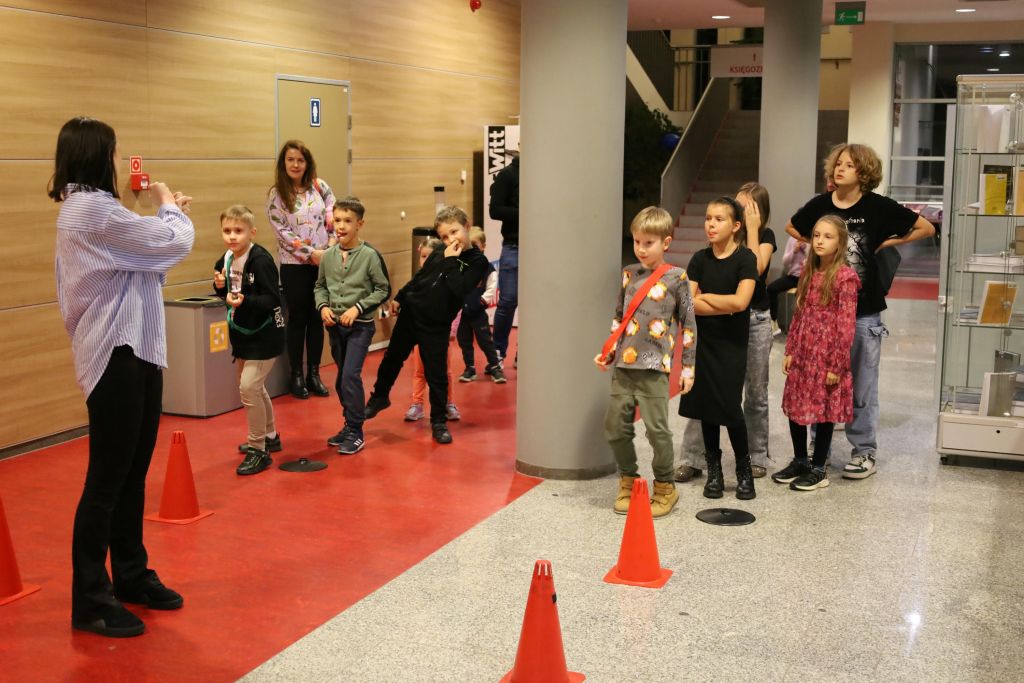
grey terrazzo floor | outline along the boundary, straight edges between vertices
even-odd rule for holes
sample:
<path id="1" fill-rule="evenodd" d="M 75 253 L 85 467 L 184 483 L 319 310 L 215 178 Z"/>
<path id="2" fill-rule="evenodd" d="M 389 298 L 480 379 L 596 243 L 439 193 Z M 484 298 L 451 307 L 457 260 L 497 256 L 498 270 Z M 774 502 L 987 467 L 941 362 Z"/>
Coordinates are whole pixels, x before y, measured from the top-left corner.
<path id="1" fill-rule="evenodd" d="M 661 590 L 608 585 L 601 578 L 616 562 L 624 521 L 609 510 L 616 483 L 612 478 L 587 482 L 547 481 L 248 674 L 244 681 L 316 681 L 497 682 L 513 665 L 534 559 L 552 560 L 567 664 L 591 681 L 1018 681 L 1024 678 L 1024 467 L 991 461 L 942 465 L 935 452 L 934 381 L 935 324 L 934 303 L 895 301 L 885 319 L 892 333 L 883 348 L 879 474 L 863 481 L 842 480 L 834 469 L 829 489 L 800 494 L 761 478 L 756 501 L 742 502 L 728 495 L 717 503 L 700 497 L 700 482 L 680 485 L 681 501 L 671 516 L 656 523 L 662 565 L 676 572 Z M 757 516 L 756 524 L 736 528 L 712 527 L 694 519 L 696 511 L 721 504 L 746 509 Z M 775 411 L 770 448 L 781 468 L 791 452 L 781 411 Z M 779 406 L 782 386 L 780 340 L 773 351 L 772 406 Z M 839 467 L 848 449 L 842 432 L 833 441 Z M 649 462 L 649 450 L 640 438 L 641 461 Z M 682 435 L 683 419 L 675 418 L 676 442 Z"/>

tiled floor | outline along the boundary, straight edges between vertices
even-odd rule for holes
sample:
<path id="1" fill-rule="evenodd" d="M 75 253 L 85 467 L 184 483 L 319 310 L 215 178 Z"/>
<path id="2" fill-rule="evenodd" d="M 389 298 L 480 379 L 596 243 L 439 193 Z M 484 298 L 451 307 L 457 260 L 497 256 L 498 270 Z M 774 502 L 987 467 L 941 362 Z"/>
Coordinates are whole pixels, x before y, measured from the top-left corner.
<path id="1" fill-rule="evenodd" d="M 662 565 L 676 572 L 661 590 L 608 585 L 601 579 L 617 558 L 624 520 L 609 510 L 616 482 L 609 478 L 592 482 L 544 482 L 250 673 L 245 681 L 498 681 L 513 665 L 534 559 L 552 560 L 567 663 L 592 681 L 1019 681 L 1024 669 L 1024 543 L 1024 472 L 1018 465 L 983 467 L 941 464 L 935 452 L 934 383 L 935 303 L 894 300 L 886 319 L 892 335 L 883 346 L 879 474 L 863 481 L 842 480 L 833 470 L 832 485 L 821 492 L 801 493 L 758 479 L 758 499 L 745 503 L 728 496 L 717 504 L 700 497 L 700 481 L 682 485 L 679 509 L 656 524 Z M 722 503 L 755 513 L 756 524 L 733 528 L 708 526 L 694 519 L 696 511 Z M 791 451 L 781 412 L 776 411 L 770 447 L 780 468 Z M 778 406 L 783 375 L 772 370 L 772 406 Z M 845 437 L 838 432 L 833 445 L 837 463 L 846 450 Z M 641 461 L 649 461 L 649 449 L 642 444 Z M 772 363 L 782 362 L 778 341 Z M 677 442 L 683 419 L 676 418 Z"/>

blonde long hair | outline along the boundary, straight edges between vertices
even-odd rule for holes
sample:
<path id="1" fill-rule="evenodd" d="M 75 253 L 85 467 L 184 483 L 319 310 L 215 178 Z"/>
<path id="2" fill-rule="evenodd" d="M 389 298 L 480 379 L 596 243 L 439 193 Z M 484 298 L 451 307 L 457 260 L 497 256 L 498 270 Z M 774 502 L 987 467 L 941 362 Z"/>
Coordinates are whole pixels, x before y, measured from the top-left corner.
<path id="1" fill-rule="evenodd" d="M 848 231 L 845 221 L 837 215 L 831 214 L 822 217 L 815 224 L 815 229 L 819 223 L 825 223 L 836 229 L 839 243 L 837 251 L 834 258 L 824 271 L 822 284 L 820 304 L 824 306 L 831 302 L 836 278 L 839 270 L 847 264 Z M 802 307 L 806 299 L 814 273 L 821 268 L 821 259 L 811 248 L 809 249 L 808 259 L 798 282 L 796 299 L 798 307 Z M 811 238 L 813 242 L 813 228 Z"/>

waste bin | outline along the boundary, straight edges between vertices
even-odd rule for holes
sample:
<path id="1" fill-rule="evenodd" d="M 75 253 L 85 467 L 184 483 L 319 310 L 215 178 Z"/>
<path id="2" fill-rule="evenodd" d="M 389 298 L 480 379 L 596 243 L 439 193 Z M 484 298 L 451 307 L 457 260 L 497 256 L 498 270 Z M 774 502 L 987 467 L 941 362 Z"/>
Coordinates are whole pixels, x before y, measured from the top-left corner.
<path id="1" fill-rule="evenodd" d="M 430 237 L 436 237 L 437 234 L 433 228 L 423 227 L 414 227 L 412 230 L 412 267 L 411 272 L 414 276 L 419 269 L 419 251 L 422 244 Z"/>
<path id="2" fill-rule="evenodd" d="M 164 374 L 163 412 L 167 413 L 200 417 L 209 417 L 242 407 L 238 390 L 238 377 L 231 353 L 224 301 L 215 296 L 196 296 L 164 301 L 167 333 L 167 357 L 168 367 Z M 272 397 L 287 392 L 288 376 L 288 362 L 280 357 L 267 379 L 267 388 Z"/>

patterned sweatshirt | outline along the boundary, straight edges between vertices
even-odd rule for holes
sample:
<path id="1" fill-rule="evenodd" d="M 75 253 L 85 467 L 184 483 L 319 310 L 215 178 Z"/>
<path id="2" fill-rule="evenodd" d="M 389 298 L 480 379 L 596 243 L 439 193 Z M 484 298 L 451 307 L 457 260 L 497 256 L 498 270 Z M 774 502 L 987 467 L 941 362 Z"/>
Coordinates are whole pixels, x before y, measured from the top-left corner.
<path id="1" fill-rule="evenodd" d="M 627 328 L 614 349 L 614 366 L 626 369 L 643 369 L 670 372 L 677 331 L 682 335 L 682 366 L 692 368 L 695 362 L 696 346 L 696 328 L 688 279 L 684 268 L 672 267 L 654 284 L 629 321 L 625 321 Z M 638 263 L 625 267 L 622 273 L 622 286 L 619 292 L 615 315 L 612 325 L 613 332 L 623 323 L 622 316 L 637 291 L 653 272 Z"/>

